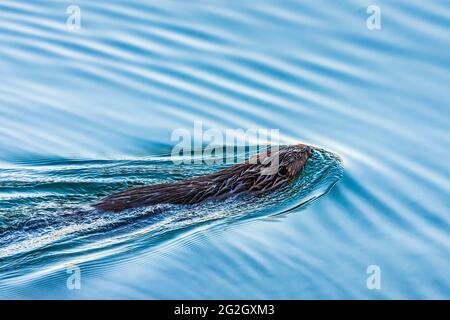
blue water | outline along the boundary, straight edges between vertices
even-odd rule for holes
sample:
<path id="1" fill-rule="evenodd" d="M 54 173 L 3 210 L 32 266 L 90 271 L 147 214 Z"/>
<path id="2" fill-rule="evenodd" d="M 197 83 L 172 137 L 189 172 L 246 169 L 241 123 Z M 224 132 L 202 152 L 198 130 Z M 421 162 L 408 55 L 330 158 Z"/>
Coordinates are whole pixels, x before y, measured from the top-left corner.
<path id="1" fill-rule="evenodd" d="M 0 275 L 0 298 L 133 298 L 214 298 L 357 299 L 388 298 L 423 299 L 450 298 L 450 166 L 450 117 L 450 1 L 142 1 L 0 1 Z M 286 190 L 258 199 L 235 199 L 192 206 L 167 205 L 115 214 L 97 212 L 89 206 L 100 198 L 131 186 L 179 180 L 219 170 L 223 165 L 187 164 L 179 166 L 170 162 L 171 134 L 177 128 L 191 129 L 198 119 L 208 128 L 258 128 L 279 129 L 283 144 L 303 142 L 324 148 L 313 156 L 299 179 Z M 81 8 L 81 30 L 67 30 L 67 7 L 73 3 Z M 373 3 L 381 8 L 381 30 L 368 30 L 366 8 Z M 81 273 L 81 290 L 67 289 L 67 266 L 78 266 Z M 366 284 L 370 264 L 381 268 L 381 289 L 371 291 Z M 156 209 L 162 213 L 154 216 L 148 212 Z"/>

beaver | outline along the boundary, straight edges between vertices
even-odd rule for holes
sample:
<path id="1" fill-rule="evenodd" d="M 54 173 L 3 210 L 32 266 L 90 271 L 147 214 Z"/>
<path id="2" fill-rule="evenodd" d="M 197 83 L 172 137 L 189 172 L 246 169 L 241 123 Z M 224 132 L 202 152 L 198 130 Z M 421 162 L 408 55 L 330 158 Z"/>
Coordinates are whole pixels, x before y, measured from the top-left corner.
<path id="1" fill-rule="evenodd" d="M 222 200 L 238 194 L 251 194 L 258 195 L 276 190 L 290 183 L 301 173 L 313 151 L 312 147 L 301 144 L 289 146 L 280 146 L 277 151 L 270 150 L 256 155 L 245 162 L 224 169 L 211 174 L 177 182 L 134 187 L 111 195 L 103 199 L 93 206 L 99 210 L 117 212 L 127 209 L 136 208 L 159 204 L 193 204 L 213 199 Z M 276 162 L 275 171 L 271 170 Z"/>

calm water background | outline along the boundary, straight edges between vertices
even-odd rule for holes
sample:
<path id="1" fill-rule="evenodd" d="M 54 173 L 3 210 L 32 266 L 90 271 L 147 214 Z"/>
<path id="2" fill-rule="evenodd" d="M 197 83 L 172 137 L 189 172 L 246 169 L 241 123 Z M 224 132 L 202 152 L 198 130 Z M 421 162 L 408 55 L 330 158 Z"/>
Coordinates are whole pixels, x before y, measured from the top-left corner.
<path id="1" fill-rule="evenodd" d="M 382 30 L 368 30 L 366 9 L 373 1 L 66 1 L 35 2 L 30 1 L 0 1 L 0 225 L 0 298 L 444 298 L 450 298 L 450 165 L 450 90 L 450 1 L 377 1 L 382 13 Z M 218 166 L 173 166 L 164 155 L 171 151 L 171 132 L 178 128 L 191 129 L 195 120 L 202 120 L 207 128 L 278 128 L 285 143 L 305 142 L 328 149 L 343 158 L 344 176 L 328 194 L 306 206 L 300 206 L 286 214 L 273 215 L 325 194 L 343 174 L 338 158 L 324 151 L 313 160 L 296 187 L 255 204 L 230 202 L 190 208 L 161 208 L 166 213 L 154 219 L 136 211 L 119 216 L 100 216 L 88 208 L 88 204 L 103 196 L 131 185 L 171 181 L 214 171 Z M 66 288 L 66 265 L 81 266 L 82 290 L 71 290 Z M 73 3 L 81 7 L 81 30 L 68 32 L 66 8 Z M 367 266 L 378 265 L 382 272 L 382 290 L 367 290 Z M 71 215 L 71 210 L 81 209 L 83 214 Z"/>

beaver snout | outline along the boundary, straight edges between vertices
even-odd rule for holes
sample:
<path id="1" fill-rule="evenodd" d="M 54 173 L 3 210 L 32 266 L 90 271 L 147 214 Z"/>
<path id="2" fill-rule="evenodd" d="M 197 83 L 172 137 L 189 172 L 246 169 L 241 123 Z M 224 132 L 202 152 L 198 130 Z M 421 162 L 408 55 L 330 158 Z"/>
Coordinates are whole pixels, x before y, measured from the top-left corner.
<path id="1" fill-rule="evenodd" d="M 306 146 L 305 149 L 305 151 L 308 156 L 311 156 L 313 152 L 313 148 L 309 146 Z"/>

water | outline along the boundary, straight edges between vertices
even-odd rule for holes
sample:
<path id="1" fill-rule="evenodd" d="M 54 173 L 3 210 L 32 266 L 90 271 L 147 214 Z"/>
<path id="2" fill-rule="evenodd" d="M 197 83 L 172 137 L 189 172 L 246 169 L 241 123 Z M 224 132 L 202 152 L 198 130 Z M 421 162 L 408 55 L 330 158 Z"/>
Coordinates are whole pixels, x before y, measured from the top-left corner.
<path id="1" fill-rule="evenodd" d="M 68 3 L 61 1 L 34 3 L 20 0 L 0 2 L 0 183 L 0 298 L 425 298 L 450 298 L 449 172 L 449 80 L 450 3 L 446 1 L 380 1 L 382 30 L 369 30 L 366 25 L 368 1 L 258 1 L 126 1 L 75 1 L 81 9 L 81 30 L 68 31 L 66 25 Z M 221 165 L 173 165 L 167 156 L 173 144 L 171 133 L 178 128 L 192 129 L 195 120 L 202 120 L 206 128 L 279 128 L 283 143 L 307 143 L 325 148 L 313 157 L 301 177 L 288 189 L 258 200 L 236 199 L 187 207 L 169 205 L 115 214 L 100 214 L 88 206 L 102 197 L 133 185 L 173 181 L 216 171 Z M 69 290 L 66 285 L 68 265 L 81 267 L 81 290 Z M 369 265 L 379 265 L 381 272 L 381 290 L 369 290 L 366 285 Z"/>

